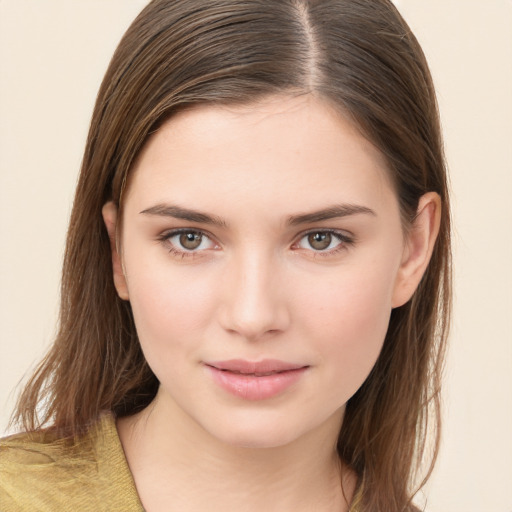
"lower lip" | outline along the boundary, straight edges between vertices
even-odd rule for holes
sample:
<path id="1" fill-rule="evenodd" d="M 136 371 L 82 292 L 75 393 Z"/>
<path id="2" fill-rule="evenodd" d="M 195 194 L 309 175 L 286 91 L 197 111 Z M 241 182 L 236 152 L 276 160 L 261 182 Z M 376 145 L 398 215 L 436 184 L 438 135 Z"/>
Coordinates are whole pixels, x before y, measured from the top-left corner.
<path id="1" fill-rule="evenodd" d="M 250 374 L 241 374 L 223 370 L 208 365 L 206 366 L 216 383 L 231 394 L 244 399 L 253 401 L 269 399 L 282 393 L 298 381 L 303 375 L 307 369 L 306 367 L 281 372 L 264 376 L 257 376 Z"/>

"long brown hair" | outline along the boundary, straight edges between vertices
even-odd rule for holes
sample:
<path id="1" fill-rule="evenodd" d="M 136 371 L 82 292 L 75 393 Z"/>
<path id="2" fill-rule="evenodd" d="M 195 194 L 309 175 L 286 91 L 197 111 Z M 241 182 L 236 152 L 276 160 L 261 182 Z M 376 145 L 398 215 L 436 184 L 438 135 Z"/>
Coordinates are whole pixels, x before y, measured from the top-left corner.
<path id="1" fill-rule="evenodd" d="M 249 104 L 272 94 L 316 94 L 355 122 L 361 131 L 385 156 L 400 204 L 404 227 L 413 220 L 420 196 L 431 190 L 440 194 L 443 203 L 441 225 L 431 262 L 411 301 L 393 310 L 383 350 L 369 377 L 348 403 L 338 445 L 339 455 L 360 478 L 351 510 L 389 512 L 409 510 L 420 467 L 429 476 L 439 445 L 439 386 L 450 311 L 450 224 L 448 191 L 436 99 L 426 60 L 414 36 L 390 0 L 154 0 L 144 9 L 125 34 L 114 55 L 99 92 L 88 137 L 68 233 L 61 289 L 60 329 L 53 346 L 22 393 L 14 417 L 28 431 L 51 425 L 65 435 L 78 436 L 106 409 L 119 416 L 130 415 L 151 403 L 159 385 L 141 352 L 129 303 L 118 299 L 113 283 L 109 241 L 100 210 L 111 199 L 122 209 L 122 196 L 132 164 L 149 136 L 162 122 L 182 109 L 199 104 Z M 433 436 L 433 442 L 426 446 L 427 432 Z"/>

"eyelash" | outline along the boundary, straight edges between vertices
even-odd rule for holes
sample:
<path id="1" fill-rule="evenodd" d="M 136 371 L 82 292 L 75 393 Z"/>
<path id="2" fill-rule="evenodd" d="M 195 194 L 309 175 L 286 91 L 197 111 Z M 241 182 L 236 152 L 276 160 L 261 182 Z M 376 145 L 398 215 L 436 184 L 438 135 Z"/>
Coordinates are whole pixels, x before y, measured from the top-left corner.
<path id="1" fill-rule="evenodd" d="M 339 242 L 333 249 L 325 250 L 303 249 L 310 252 L 313 257 L 326 257 L 333 256 L 345 250 L 349 247 L 355 245 L 355 238 L 337 230 L 329 229 L 317 229 L 301 233 L 292 247 L 296 246 L 305 238 L 313 234 L 329 234 L 336 238 Z M 181 228 L 170 231 L 164 233 L 158 237 L 158 241 L 166 245 L 169 253 L 181 259 L 199 257 L 203 250 L 195 250 L 177 249 L 174 245 L 170 243 L 170 239 L 181 234 L 197 234 L 213 242 L 213 237 L 204 231 L 193 229 Z M 296 250 L 302 249 L 297 247 Z"/>
<path id="2" fill-rule="evenodd" d="M 170 241 L 173 237 L 183 234 L 196 234 L 209 240 L 213 240 L 212 236 L 205 232 L 200 230 L 187 228 L 182 228 L 166 232 L 159 236 L 158 239 L 161 243 L 165 244 L 168 250 L 172 255 L 181 259 L 190 258 L 194 258 L 200 256 L 201 251 L 193 250 L 187 250 L 184 248 L 181 250 L 176 248 Z"/>
<path id="3" fill-rule="evenodd" d="M 333 248 L 329 250 L 324 250 L 304 249 L 310 252 L 312 257 L 316 258 L 321 257 L 329 257 L 334 256 L 347 249 L 355 244 L 355 238 L 337 230 L 331 229 L 313 229 L 299 235 L 298 241 L 293 244 L 294 246 L 299 244 L 302 240 L 310 235 L 319 234 L 327 234 L 331 235 L 338 240 L 339 243 Z"/>

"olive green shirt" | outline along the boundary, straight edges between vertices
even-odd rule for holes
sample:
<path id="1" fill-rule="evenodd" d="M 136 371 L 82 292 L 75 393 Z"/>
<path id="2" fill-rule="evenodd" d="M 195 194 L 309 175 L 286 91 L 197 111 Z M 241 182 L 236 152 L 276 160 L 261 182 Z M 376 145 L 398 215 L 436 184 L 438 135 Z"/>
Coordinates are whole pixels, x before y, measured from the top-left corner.
<path id="1" fill-rule="evenodd" d="M 117 432 L 114 418 L 109 414 L 104 414 L 85 436 L 74 442 L 66 441 L 57 438 L 49 431 L 19 434 L 0 440 L 0 512 L 28 511 L 33 512 L 75 512 L 90 511 L 127 512 L 144 510 L 137 493 Z"/>

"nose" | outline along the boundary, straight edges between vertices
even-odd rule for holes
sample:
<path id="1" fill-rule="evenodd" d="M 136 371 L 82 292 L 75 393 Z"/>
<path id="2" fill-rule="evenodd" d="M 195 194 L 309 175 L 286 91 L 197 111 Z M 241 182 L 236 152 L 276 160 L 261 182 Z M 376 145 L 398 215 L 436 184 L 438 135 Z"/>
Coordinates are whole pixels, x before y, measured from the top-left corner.
<path id="1" fill-rule="evenodd" d="M 255 341 L 269 335 L 274 335 L 287 329 L 290 321 L 289 309 L 286 299 L 286 285 L 279 264 L 269 255 L 251 253 L 241 256 L 231 263 L 225 275 L 225 293 L 220 316 L 222 327 L 232 334 L 236 334 L 249 341 Z"/>

